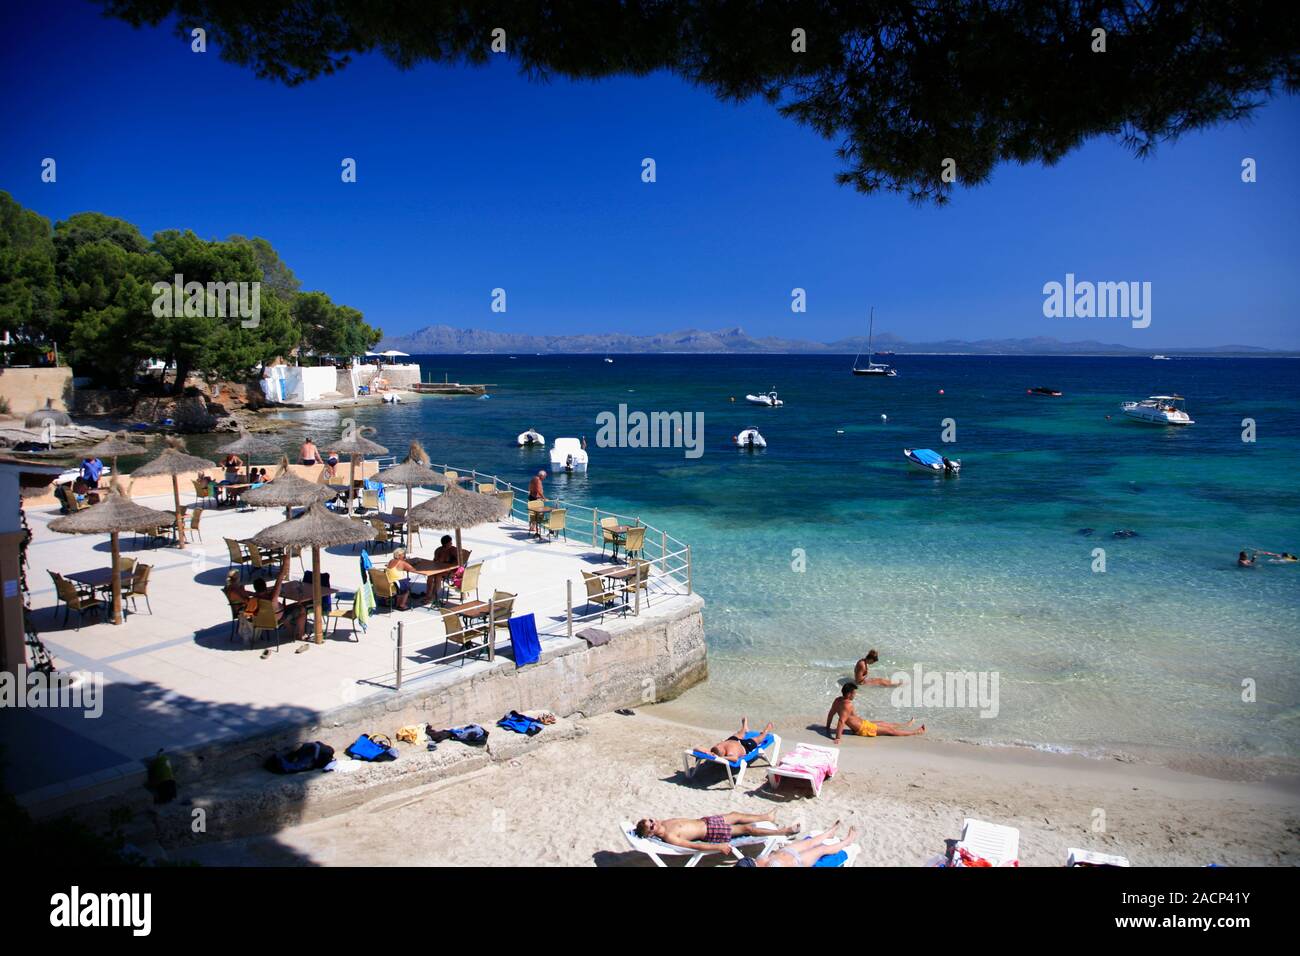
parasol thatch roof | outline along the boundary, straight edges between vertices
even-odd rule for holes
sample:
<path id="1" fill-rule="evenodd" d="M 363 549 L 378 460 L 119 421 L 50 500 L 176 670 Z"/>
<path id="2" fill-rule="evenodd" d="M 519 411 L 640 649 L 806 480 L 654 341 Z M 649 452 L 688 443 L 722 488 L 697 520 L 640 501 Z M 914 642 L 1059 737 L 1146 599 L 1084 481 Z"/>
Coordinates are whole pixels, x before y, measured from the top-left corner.
<path id="1" fill-rule="evenodd" d="M 191 472 L 195 472 L 218 467 L 214 462 L 187 454 L 183 442 L 178 438 L 172 437 L 167 440 L 167 447 L 156 458 L 134 470 L 131 474 L 133 478 L 145 477 L 157 475 L 176 475 Z"/>
<path id="2" fill-rule="evenodd" d="M 29 428 L 40 428 L 47 422 L 57 426 L 71 425 L 71 418 L 65 413 L 52 407 L 52 399 L 47 398 L 46 406 L 28 414 L 24 420 L 24 427 Z"/>
<path id="3" fill-rule="evenodd" d="M 88 449 L 83 453 L 83 457 L 112 458 L 123 455 L 133 455 L 145 453 L 147 449 L 143 444 L 135 442 L 129 440 L 125 431 L 118 431 Z"/>
<path id="4" fill-rule="evenodd" d="M 301 506 L 330 500 L 336 496 L 337 492 L 327 485 L 318 484 L 299 477 L 290 471 L 282 463 L 281 470 L 274 479 L 257 488 L 245 492 L 242 497 L 247 504 L 258 506 L 280 507 Z"/>
<path id="5" fill-rule="evenodd" d="M 503 500 L 495 496 L 460 489 L 453 484 L 442 494 L 416 506 L 407 514 L 411 522 L 427 528 L 463 529 L 497 521 L 505 515 L 507 506 Z"/>
<path id="6" fill-rule="evenodd" d="M 265 528 L 250 539 L 256 545 L 271 548 L 279 548 L 296 546 L 327 547 L 372 540 L 376 533 L 369 524 L 330 512 L 320 502 L 313 504 L 299 516 Z"/>
<path id="7" fill-rule="evenodd" d="M 282 447 L 277 443 L 241 429 L 240 434 L 238 438 L 216 449 L 216 453 L 224 455 L 232 454 L 241 455 L 278 456 L 282 454 Z"/>
<path id="8" fill-rule="evenodd" d="M 135 503 L 122 491 L 121 486 L 114 482 L 109 493 L 97 504 L 51 521 L 48 528 L 56 532 L 76 534 L 100 534 L 131 531 L 146 531 L 173 523 L 176 519 L 174 514 L 142 506 Z"/>
<path id="9" fill-rule="evenodd" d="M 377 480 L 387 484 L 410 487 L 432 484 L 444 486 L 450 482 L 443 473 L 433 471 L 428 467 L 429 459 L 418 441 L 412 441 L 407 457 L 404 461 L 381 472 L 376 476 Z"/>
<path id="10" fill-rule="evenodd" d="M 345 455 L 379 455 L 388 453 L 387 448 L 364 437 L 363 432 L 374 432 L 373 428 L 362 426 L 345 433 L 340 440 L 327 443 L 327 447 Z"/>

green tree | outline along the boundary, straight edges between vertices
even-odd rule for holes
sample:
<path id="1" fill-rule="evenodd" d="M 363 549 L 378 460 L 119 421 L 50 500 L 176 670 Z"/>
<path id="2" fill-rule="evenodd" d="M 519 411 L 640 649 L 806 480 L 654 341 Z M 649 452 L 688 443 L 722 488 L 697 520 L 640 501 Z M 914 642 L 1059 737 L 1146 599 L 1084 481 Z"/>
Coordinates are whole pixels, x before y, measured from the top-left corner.
<path id="1" fill-rule="evenodd" d="M 174 18 L 174 29 L 187 39 L 192 23 L 202 23 L 225 60 L 251 67 L 257 75 L 293 85 L 344 69 L 354 55 L 378 50 L 402 69 L 426 62 L 486 64 L 494 28 L 506 30 L 506 51 L 529 77 L 600 78 L 668 70 L 730 102 L 762 96 L 786 116 L 836 142 L 844 168 L 837 179 L 864 192 L 886 189 L 942 203 L 954 185 L 942 178 L 949 158 L 958 183 L 982 183 L 999 163 L 1055 162 L 1090 138 L 1117 137 L 1140 155 L 1186 132 L 1241 119 L 1277 90 L 1300 91 L 1300 21 L 1290 5 L 1270 0 L 983 0 L 860 0 L 851 4 L 833 0 L 661 0 L 625 3 L 428 0 L 419 4 L 355 3 L 348 0 L 265 0 L 254 5 L 207 0 L 101 0 L 108 13 L 138 25 Z M 1097 29 L 1106 31 L 1105 52 L 1094 52 Z"/>
<path id="2" fill-rule="evenodd" d="M 239 235 L 231 235 L 226 241 L 232 244 L 249 247 L 262 274 L 263 294 L 271 293 L 279 296 L 288 301 L 300 290 L 301 283 L 294 273 L 282 260 L 269 241 L 259 237 L 250 239 Z"/>
<path id="3" fill-rule="evenodd" d="M 319 356 L 324 355 L 346 357 L 363 354 L 382 338 L 382 331 L 367 324 L 361 312 L 353 308 L 334 304 L 324 292 L 315 291 L 298 294 L 294 301 L 293 313 L 301 329 L 302 351 Z"/>
<path id="4" fill-rule="evenodd" d="M 22 343 L 42 343 L 52 338 L 57 330 L 59 291 L 55 268 L 55 254 L 51 224 L 48 219 L 22 207 L 6 192 L 0 190 L 0 330 Z"/>

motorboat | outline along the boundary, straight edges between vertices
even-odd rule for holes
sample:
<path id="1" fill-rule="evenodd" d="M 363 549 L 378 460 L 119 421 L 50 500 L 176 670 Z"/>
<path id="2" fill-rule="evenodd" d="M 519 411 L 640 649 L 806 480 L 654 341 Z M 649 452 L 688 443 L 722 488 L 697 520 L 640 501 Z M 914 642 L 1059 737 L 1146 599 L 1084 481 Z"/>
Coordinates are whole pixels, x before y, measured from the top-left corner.
<path id="1" fill-rule="evenodd" d="M 962 464 L 959 459 L 950 459 L 930 449 L 908 449 L 904 448 L 903 453 L 910 466 L 916 469 L 933 475 L 949 477 L 958 476 Z"/>
<path id="2" fill-rule="evenodd" d="M 1169 357 L 1163 354 L 1155 354 L 1151 356 L 1152 360 L 1162 360 L 1166 361 L 1170 360 Z"/>
<path id="3" fill-rule="evenodd" d="M 550 449 L 550 459 L 552 472 L 562 471 L 568 473 L 585 473 L 588 469 L 588 455 L 578 438 L 558 438 Z"/>
<path id="4" fill-rule="evenodd" d="M 1156 395 L 1139 402 L 1123 402 L 1120 407 L 1125 416 L 1136 421 L 1157 425 L 1182 426 L 1194 424 L 1186 410 L 1184 397 L 1175 395 Z"/>
<path id="5" fill-rule="evenodd" d="M 545 446 L 545 439 L 543 435 L 531 428 L 517 435 L 517 444 L 522 447 L 527 446 Z"/>
<path id="6" fill-rule="evenodd" d="M 1026 389 L 1027 394 L 1034 395 L 1056 397 L 1061 397 L 1063 393 L 1061 391 L 1041 386 Z"/>
<path id="7" fill-rule="evenodd" d="M 746 399 L 749 403 L 769 407 L 781 407 L 785 403 L 778 396 L 777 392 L 774 388 L 767 393 L 747 394 Z"/>
<path id="8" fill-rule="evenodd" d="M 402 403 L 402 400 L 398 394 L 394 392 L 386 392 L 380 394 L 381 402 L 388 404 L 398 404 Z"/>
<path id="9" fill-rule="evenodd" d="M 604 362 L 608 364 L 612 364 L 615 362 L 614 361 L 611 357 L 607 356 L 604 358 Z"/>
<path id="10" fill-rule="evenodd" d="M 874 334 L 874 308 L 872 308 L 869 321 L 868 361 L 865 366 L 859 366 L 860 353 L 856 356 L 851 370 L 853 375 L 864 376 L 893 377 L 897 374 L 893 367 L 885 364 L 875 363 L 871 360 L 873 353 L 872 345 Z"/>
<path id="11" fill-rule="evenodd" d="M 746 428 L 733 437 L 733 443 L 738 447 L 747 450 L 761 449 L 767 447 L 766 441 L 756 428 L 751 426 Z"/>

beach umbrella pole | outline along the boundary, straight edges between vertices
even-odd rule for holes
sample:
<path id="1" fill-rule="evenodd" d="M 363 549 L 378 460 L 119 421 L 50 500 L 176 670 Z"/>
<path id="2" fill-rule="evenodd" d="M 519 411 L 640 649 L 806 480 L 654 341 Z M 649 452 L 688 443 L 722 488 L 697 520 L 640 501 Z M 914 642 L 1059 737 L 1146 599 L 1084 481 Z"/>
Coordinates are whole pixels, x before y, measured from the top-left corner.
<path id="1" fill-rule="evenodd" d="M 178 547 L 184 548 L 185 544 L 183 513 L 181 509 L 178 480 L 177 474 L 173 473 L 171 477 L 173 486 Z"/>
<path id="2" fill-rule="evenodd" d="M 322 610 L 322 602 L 320 578 L 320 548 L 317 544 L 312 546 L 313 573 L 313 581 L 312 585 L 314 618 L 314 641 L 318 644 L 323 643 L 323 628 L 321 616 Z M 286 561 L 288 552 L 286 548 Z"/>
<path id="3" fill-rule="evenodd" d="M 346 493 L 347 507 L 347 511 L 350 518 L 353 514 L 353 497 L 355 482 L 355 469 L 358 456 L 355 454 L 350 455 L 349 480 L 348 489 Z"/>
<path id="4" fill-rule="evenodd" d="M 112 601 L 111 605 L 112 623 L 116 625 L 122 623 L 122 611 L 121 579 L 119 565 L 120 550 L 119 545 L 119 536 L 117 532 L 111 532 L 111 551 L 112 559 L 111 582 Z"/>

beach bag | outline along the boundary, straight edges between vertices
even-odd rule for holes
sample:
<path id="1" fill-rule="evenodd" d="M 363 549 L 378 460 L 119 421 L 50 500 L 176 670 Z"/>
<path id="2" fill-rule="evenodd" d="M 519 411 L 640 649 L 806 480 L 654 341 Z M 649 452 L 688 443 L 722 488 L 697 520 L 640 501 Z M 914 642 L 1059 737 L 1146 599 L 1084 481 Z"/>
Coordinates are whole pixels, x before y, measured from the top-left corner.
<path id="1" fill-rule="evenodd" d="M 285 754 L 272 754 L 264 764 L 265 769 L 278 774 L 291 774 L 317 769 L 326 769 L 334 761 L 334 749 L 321 741 L 313 741 L 302 745 Z"/>
<path id="2" fill-rule="evenodd" d="M 398 753 L 392 745 L 391 739 L 381 734 L 370 735 L 362 734 L 346 749 L 345 753 L 354 759 L 374 762 L 394 760 L 398 758 Z"/>
<path id="3" fill-rule="evenodd" d="M 478 724 L 472 724 L 461 727 L 450 728 L 449 732 L 452 738 L 460 742 L 473 746 L 483 746 L 487 743 L 488 731 Z"/>
<path id="4" fill-rule="evenodd" d="M 460 566 L 453 572 L 452 579 L 452 585 L 459 591 L 466 568 L 464 566 Z"/>

